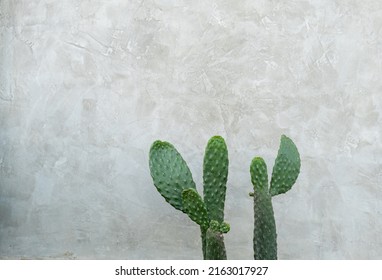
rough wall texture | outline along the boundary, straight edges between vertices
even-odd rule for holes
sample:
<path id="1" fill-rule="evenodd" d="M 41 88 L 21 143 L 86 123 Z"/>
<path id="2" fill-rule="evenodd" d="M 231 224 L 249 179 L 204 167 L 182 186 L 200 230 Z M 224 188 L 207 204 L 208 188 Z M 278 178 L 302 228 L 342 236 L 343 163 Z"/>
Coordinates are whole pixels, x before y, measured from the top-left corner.
<path id="1" fill-rule="evenodd" d="M 135 1 L 113 0 L 108 1 L 0 0 L 0 258 L 159 259 L 201 259 L 199 228 L 183 214 L 170 207 L 154 189 L 148 168 L 148 150 L 155 139 L 168 140 L 176 146 L 190 166 L 197 185 L 201 187 L 203 151 L 208 139 L 217 133 L 225 138 L 229 149 L 230 163 L 225 218 L 232 226 L 225 240 L 229 259 L 251 259 L 253 221 L 249 164 L 254 156 L 263 156 L 270 168 L 273 164 L 281 133 L 290 136 L 299 148 L 302 161 L 301 175 L 291 191 L 274 199 L 280 259 L 382 259 L 382 147 L 381 143 L 382 81 L 382 2 L 377 0 L 235 1 Z"/>

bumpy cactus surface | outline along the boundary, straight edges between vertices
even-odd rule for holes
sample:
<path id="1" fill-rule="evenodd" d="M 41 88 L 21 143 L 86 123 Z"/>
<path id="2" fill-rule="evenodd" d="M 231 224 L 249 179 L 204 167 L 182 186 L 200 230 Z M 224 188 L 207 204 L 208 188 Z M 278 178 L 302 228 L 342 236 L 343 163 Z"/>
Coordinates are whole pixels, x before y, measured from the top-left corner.
<path id="1" fill-rule="evenodd" d="M 152 145 L 150 150 L 149 161 L 150 169 L 154 184 L 158 190 L 168 203 L 169 203 L 175 208 L 184 212 L 182 200 L 182 191 L 189 188 L 196 189 L 191 173 L 186 163 L 173 145 L 167 142 L 155 141 Z"/>
<path id="2" fill-rule="evenodd" d="M 225 228 L 226 224 L 221 224 L 217 221 L 213 219 L 210 223 L 210 227 L 208 229 L 206 233 L 206 259 L 209 260 L 223 260 L 227 259 L 225 247 L 224 242 L 223 233 L 225 233 L 229 231 L 229 226 Z"/>
<path id="3" fill-rule="evenodd" d="M 271 198 L 276 195 L 284 193 L 291 189 L 297 178 L 300 171 L 300 157 L 297 149 L 292 140 L 282 134 L 278 154 L 273 169 L 270 186 L 268 189 L 268 180 L 267 167 L 263 159 L 259 157 L 255 157 L 252 161 L 250 167 L 251 180 L 254 187 L 254 192 L 250 194 L 254 200 L 254 236 L 253 240 L 254 258 L 261 260 L 268 260 L 277 259 L 277 241 L 276 226 Z"/>
<path id="4" fill-rule="evenodd" d="M 206 207 L 203 201 L 198 192 L 194 189 L 190 189 L 183 190 L 182 194 L 183 208 L 189 217 L 201 227 L 202 231 L 204 231 L 208 230 L 210 223 Z"/>
<path id="5" fill-rule="evenodd" d="M 226 191 L 226 185 L 228 173 L 228 152 L 224 139 L 219 136 L 214 136 L 208 142 L 205 152 L 203 167 L 203 199 L 198 193 L 189 168 L 184 160 L 174 146 L 167 142 L 155 141 L 150 148 L 149 160 L 150 172 L 155 186 L 164 199 L 175 208 L 185 213 L 196 223 L 200 226 L 201 232 L 203 256 L 204 259 L 226 259 L 226 252 L 224 243 L 223 234 L 229 232 L 229 225 L 224 222 L 224 207 Z"/>
<path id="6" fill-rule="evenodd" d="M 224 221 L 224 209 L 226 190 L 226 185 L 228 174 L 228 154 L 226 145 L 224 139 L 220 137 L 212 137 L 209 141 L 206 148 L 203 165 L 203 187 L 204 199 L 209 215 L 210 220 L 215 220 L 221 223 Z"/>

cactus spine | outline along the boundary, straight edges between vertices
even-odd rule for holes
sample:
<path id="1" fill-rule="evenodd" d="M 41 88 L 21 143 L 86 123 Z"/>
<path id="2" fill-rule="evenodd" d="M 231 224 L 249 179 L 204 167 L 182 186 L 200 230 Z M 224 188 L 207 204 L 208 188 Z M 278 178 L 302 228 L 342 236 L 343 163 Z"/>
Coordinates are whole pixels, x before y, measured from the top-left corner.
<path id="1" fill-rule="evenodd" d="M 282 134 L 280 142 L 280 145 L 273 169 L 270 186 L 268 189 L 268 180 L 267 167 L 263 159 L 259 157 L 255 157 L 252 161 L 250 167 L 251 180 L 254 188 L 254 192 L 250 194 L 254 200 L 254 236 L 253 240 L 254 258 L 261 260 L 268 260 L 277 259 L 277 239 L 276 226 L 271 198 L 276 195 L 284 193 L 291 189 L 297 178 L 300 171 L 300 157 L 297 148 L 291 139 Z"/>
<path id="2" fill-rule="evenodd" d="M 224 139 L 219 136 L 214 136 L 208 142 L 205 152 L 203 167 L 203 199 L 198 193 L 190 171 L 186 163 L 174 146 L 167 142 L 155 141 L 150 148 L 149 159 L 150 172 L 155 186 L 164 199 L 176 209 L 185 213 L 196 223 L 200 226 L 201 232 L 203 256 L 204 259 L 226 259 L 226 252 L 224 244 L 223 233 L 229 232 L 229 225 L 224 222 L 224 208 L 228 170 L 228 152 Z"/>

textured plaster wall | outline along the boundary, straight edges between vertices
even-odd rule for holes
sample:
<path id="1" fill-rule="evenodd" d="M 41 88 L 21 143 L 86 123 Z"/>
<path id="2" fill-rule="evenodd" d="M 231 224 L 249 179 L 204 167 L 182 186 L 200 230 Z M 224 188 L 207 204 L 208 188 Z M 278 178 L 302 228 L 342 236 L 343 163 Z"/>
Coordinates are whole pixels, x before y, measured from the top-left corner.
<path id="1" fill-rule="evenodd" d="M 175 145 L 188 163 L 201 192 L 203 150 L 209 138 L 217 133 L 225 138 L 229 149 L 230 163 L 225 215 L 232 228 L 226 236 L 228 259 L 252 259 L 253 206 L 248 194 L 251 190 L 249 163 L 254 156 L 263 156 L 271 170 L 278 147 L 280 135 L 285 134 L 292 138 L 300 150 L 302 162 L 300 177 L 291 191 L 273 199 L 278 229 L 279 259 L 382 259 L 382 95 L 382 2 L 378 0 L 236 1 L 135 1 L 113 0 L 108 1 L 0 0 L 0 258 L 159 259 L 202 259 L 199 228 L 183 214 L 169 206 L 154 188 L 148 169 L 148 153 L 151 143 L 157 139 L 167 140 Z"/>

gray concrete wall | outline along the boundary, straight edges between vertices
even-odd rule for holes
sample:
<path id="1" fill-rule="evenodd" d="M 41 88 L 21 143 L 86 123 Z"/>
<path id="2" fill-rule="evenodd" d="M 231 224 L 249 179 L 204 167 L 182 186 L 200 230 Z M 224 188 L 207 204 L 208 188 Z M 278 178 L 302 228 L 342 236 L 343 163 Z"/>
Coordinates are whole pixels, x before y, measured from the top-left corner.
<path id="1" fill-rule="evenodd" d="M 107 1 L 1 0 L 0 8 L 0 258 L 157 259 L 201 259 L 199 229 L 188 217 L 169 206 L 154 188 L 148 169 L 148 153 L 151 143 L 157 139 L 167 140 L 175 145 L 188 163 L 201 192 L 203 151 L 209 138 L 217 134 L 225 137 L 229 150 L 230 164 L 225 214 L 232 230 L 225 236 L 229 259 L 251 259 L 253 219 L 249 165 L 253 156 L 263 156 L 271 170 L 278 147 L 280 135 L 285 134 L 292 138 L 300 150 L 302 162 L 301 174 L 291 192 L 274 198 L 280 259 L 382 259 L 382 147 L 381 143 L 382 81 L 382 2 L 375 0 L 331 1 L 327 0 L 285 1 L 133 1 L 115 0 Z"/>

